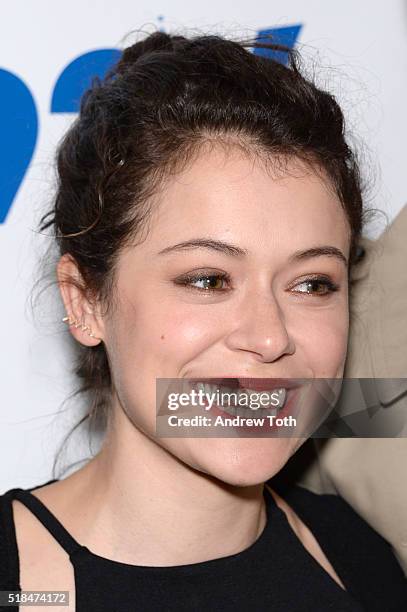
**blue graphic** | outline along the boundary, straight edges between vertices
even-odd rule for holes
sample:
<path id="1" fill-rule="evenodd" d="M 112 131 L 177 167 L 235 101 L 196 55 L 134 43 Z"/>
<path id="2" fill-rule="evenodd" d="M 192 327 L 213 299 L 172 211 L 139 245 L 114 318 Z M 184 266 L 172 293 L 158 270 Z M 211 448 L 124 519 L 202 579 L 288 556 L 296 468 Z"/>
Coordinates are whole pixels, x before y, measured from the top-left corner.
<path id="1" fill-rule="evenodd" d="M 267 43 L 271 42 L 286 46 L 291 49 L 294 47 L 303 24 L 297 24 L 297 25 L 259 30 L 255 39 L 259 42 Z M 281 51 L 274 51 L 269 49 L 253 48 L 253 53 L 259 55 L 273 59 L 283 64 L 286 64 L 288 59 L 288 53 Z M 272 36 L 271 40 L 266 38 L 266 37 Z"/>
<path id="2" fill-rule="evenodd" d="M 38 126 L 38 115 L 33 97 L 29 89 L 21 79 L 12 73 L 0 68 L 0 132 L 1 136 L 0 159 L 0 223 L 4 223 L 19 188 L 32 158 L 37 138 Z"/>
<path id="3" fill-rule="evenodd" d="M 83 94 L 91 85 L 94 77 L 98 77 L 103 78 L 108 70 L 120 59 L 121 51 L 113 49 L 102 49 L 91 51 L 80 56 L 75 59 L 66 66 L 58 78 L 52 95 L 51 108 L 51 113 L 77 113 L 79 110 L 81 98 Z"/>
<path id="4" fill-rule="evenodd" d="M 161 22 L 164 21 L 165 17 L 163 15 L 159 15 L 157 18 L 157 21 Z M 165 28 L 163 27 L 162 27 L 158 30 L 161 32 L 165 32 Z"/>

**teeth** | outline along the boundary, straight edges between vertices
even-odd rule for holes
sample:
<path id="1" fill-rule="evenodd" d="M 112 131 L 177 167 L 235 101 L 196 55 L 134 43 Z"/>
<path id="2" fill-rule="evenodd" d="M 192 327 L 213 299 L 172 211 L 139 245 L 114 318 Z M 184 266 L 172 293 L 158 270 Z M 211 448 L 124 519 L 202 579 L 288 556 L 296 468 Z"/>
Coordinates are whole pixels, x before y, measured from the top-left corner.
<path id="1" fill-rule="evenodd" d="M 192 385 L 193 388 L 206 394 L 217 397 L 217 391 L 219 396 L 220 401 L 222 401 L 222 394 L 232 394 L 230 398 L 225 397 L 223 405 L 218 406 L 223 410 L 233 416 L 247 417 L 252 415 L 255 416 L 258 409 L 262 415 L 266 414 L 272 416 L 276 416 L 285 405 L 287 394 L 287 390 L 283 388 L 272 389 L 259 392 L 252 389 L 238 388 L 234 388 L 220 385 L 198 382 Z M 275 399 L 273 399 L 273 404 L 268 406 L 260 406 L 259 408 L 251 406 L 250 396 L 265 392 L 275 395 L 278 394 L 278 405 L 275 405 Z M 215 398 L 214 405 L 218 405 Z M 239 399 L 242 397 L 246 400 L 244 401 Z M 258 396 L 256 402 L 258 404 Z"/>

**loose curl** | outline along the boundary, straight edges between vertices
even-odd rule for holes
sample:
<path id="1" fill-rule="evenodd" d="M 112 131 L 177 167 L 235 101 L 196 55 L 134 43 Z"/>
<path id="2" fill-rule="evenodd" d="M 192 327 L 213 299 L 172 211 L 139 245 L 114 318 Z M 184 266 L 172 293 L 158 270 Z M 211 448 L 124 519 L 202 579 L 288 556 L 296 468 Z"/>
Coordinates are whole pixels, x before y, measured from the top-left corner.
<path id="1" fill-rule="evenodd" d="M 51 227 L 59 256 L 68 254 L 74 259 L 83 278 L 83 284 L 72 278 L 74 283 L 108 309 L 114 306 L 115 268 L 120 253 L 128 244 L 136 244 L 147 225 L 154 198 L 166 178 L 187 165 L 205 143 L 212 142 L 237 145 L 246 151 L 275 162 L 294 157 L 323 172 L 340 200 L 351 229 L 350 268 L 360 257 L 359 240 L 363 225 L 362 184 L 356 155 L 346 143 L 343 114 L 333 95 L 320 89 L 301 72 L 299 53 L 277 44 L 253 40 L 233 41 L 214 35 L 187 37 L 155 32 L 122 51 L 121 59 L 103 80 L 96 79 L 82 99 L 79 114 L 60 144 L 57 154 L 57 191 L 52 207 L 40 220 L 40 233 Z M 106 423 L 113 388 L 107 353 L 104 344 L 88 347 L 74 341 L 77 358 L 74 371 L 82 383 L 76 393 L 88 393 L 89 410 L 80 422 L 90 419 L 100 424 Z M 287 65 L 251 52 L 254 47 L 287 53 Z"/>

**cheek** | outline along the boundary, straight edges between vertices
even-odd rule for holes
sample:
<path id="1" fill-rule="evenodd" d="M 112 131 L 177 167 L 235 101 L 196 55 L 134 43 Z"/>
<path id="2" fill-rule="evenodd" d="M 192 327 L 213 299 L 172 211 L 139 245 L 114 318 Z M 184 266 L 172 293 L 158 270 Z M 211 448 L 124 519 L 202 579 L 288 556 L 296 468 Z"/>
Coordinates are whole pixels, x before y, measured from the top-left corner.
<path id="1" fill-rule="evenodd" d="M 348 311 L 346 307 L 338 309 L 333 309 L 330 311 L 320 312 L 318 316 L 312 316 L 307 319 L 307 325 L 298 327 L 297 343 L 305 357 L 307 362 L 312 370 L 314 378 L 335 378 L 343 373 L 343 366 L 346 358 L 348 338 L 349 324 Z"/>
<path id="2" fill-rule="evenodd" d="M 211 320 L 213 315 L 207 315 L 203 310 L 188 304 L 168 304 L 162 303 L 153 307 L 139 308 L 137 318 L 133 325 L 133 338 L 134 349 L 138 354 L 143 356 L 143 370 L 149 369 L 152 375 L 157 376 L 177 377 L 182 375 L 187 364 L 210 347 L 217 337 L 216 321 Z"/>
<path id="3" fill-rule="evenodd" d="M 149 363 L 154 363 L 158 368 L 156 375 L 161 371 L 159 364 L 163 365 L 166 371 L 181 364 L 210 341 L 212 327 L 209 323 L 207 318 L 189 305 L 181 305 L 167 304 L 161 300 L 158 304 L 154 301 L 148 299 L 142 302 L 134 303 L 126 308 L 122 308 L 114 325 L 116 352 L 122 362 L 126 362 L 130 358 L 139 362 L 140 367 L 144 368 Z"/>
<path id="4" fill-rule="evenodd" d="M 214 329 L 207 317 L 197 315 L 197 310 L 190 305 L 182 305 L 175 308 L 173 304 L 168 304 L 161 300 L 144 299 L 136 301 L 128 301 L 122 306 L 112 322 L 109 336 L 108 349 L 116 392 L 124 409 L 133 421 L 137 421 L 145 429 L 155 428 L 156 402 L 156 378 L 176 378 L 183 375 L 188 364 L 213 343 Z"/>

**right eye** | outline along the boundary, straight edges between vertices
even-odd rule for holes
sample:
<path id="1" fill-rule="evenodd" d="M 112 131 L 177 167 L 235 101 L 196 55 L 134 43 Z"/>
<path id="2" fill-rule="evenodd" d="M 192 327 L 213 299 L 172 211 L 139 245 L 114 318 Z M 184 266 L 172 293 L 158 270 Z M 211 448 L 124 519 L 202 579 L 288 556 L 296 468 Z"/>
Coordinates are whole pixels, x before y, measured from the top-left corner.
<path id="1" fill-rule="evenodd" d="M 218 291 L 224 291 L 228 290 L 222 285 L 226 281 L 230 281 L 229 275 L 225 273 L 219 274 L 198 273 L 200 274 L 187 274 L 175 280 L 175 283 L 181 285 L 185 286 L 190 289 L 194 289 L 205 292 Z M 201 286 L 197 286 L 198 282 Z"/>

